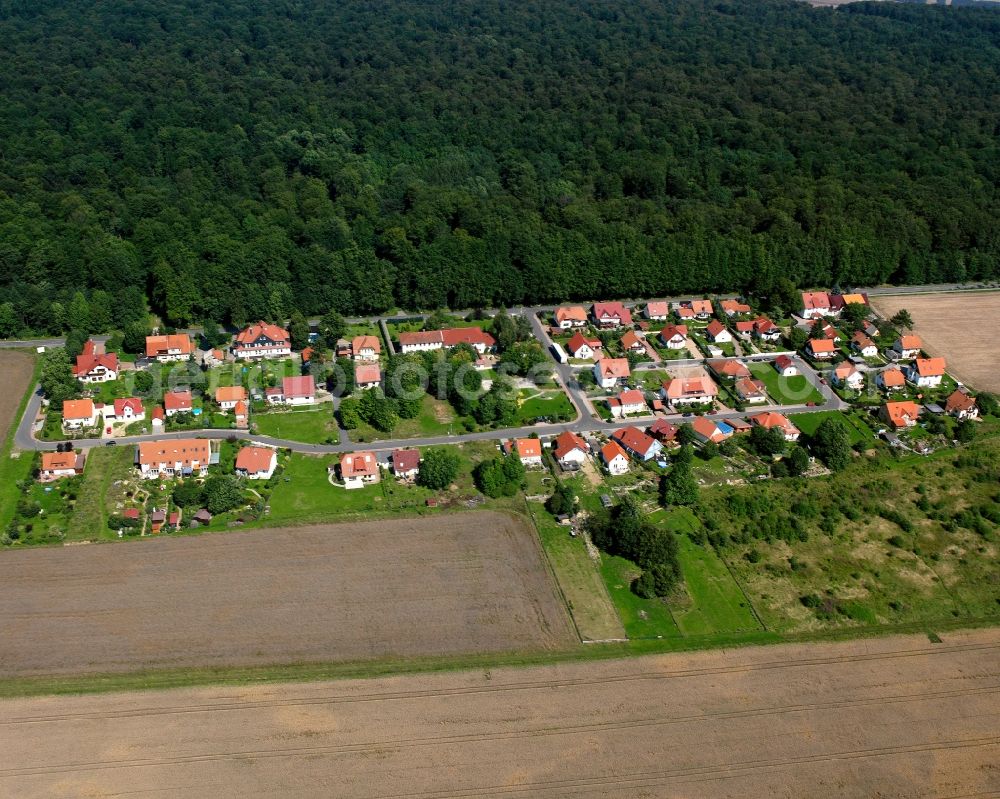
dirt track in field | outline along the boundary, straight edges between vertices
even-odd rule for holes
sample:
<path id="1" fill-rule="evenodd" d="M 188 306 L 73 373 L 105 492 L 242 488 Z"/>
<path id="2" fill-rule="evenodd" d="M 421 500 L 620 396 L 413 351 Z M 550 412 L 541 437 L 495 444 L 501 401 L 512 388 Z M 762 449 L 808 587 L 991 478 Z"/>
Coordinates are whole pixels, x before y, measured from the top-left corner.
<path id="1" fill-rule="evenodd" d="M 552 666 L 306 684 L 193 689 L 148 693 L 26 699 L 0 702 L 0 795 L 28 799 L 137 795 L 224 799 L 276 797 L 442 799 L 446 797 L 626 797 L 807 799 L 994 797 L 1000 786 L 1000 630 L 943 635 L 943 644 L 918 636 L 829 644 L 790 645 Z"/>
<path id="2" fill-rule="evenodd" d="M 0 350 L 0 371 L 4 376 L 5 389 L 0 394 L 0 443 L 5 439 L 9 430 L 16 422 L 14 418 L 21 401 L 28 388 L 34 369 L 33 357 L 29 353 L 7 350 Z"/>
<path id="3" fill-rule="evenodd" d="M 995 363 L 995 342 L 993 332 L 1000 317 L 1000 292 L 977 292 L 973 293 L 945 293 L 871 298 L 874 305 L 887 319 L 903 308 L 909 311 L 914 323 L 913 332 L 921 336 L 926 352 L 946 358 L 948 371 L 972 389 L 1000 392 L 1000 374 Z"/>
<path id="4" fill-rule="evenodd" d="M 0 553 L 0 583 L 3 587 L 3 611 L 0 615 L 0 675 L 107 672 L 148 668 L 357 660 L 383 657 L 564 648 L 578 642 L 543 560 L 534 531 L 518 518 L 486 512 L 349 524 L 255 531 Z"/>

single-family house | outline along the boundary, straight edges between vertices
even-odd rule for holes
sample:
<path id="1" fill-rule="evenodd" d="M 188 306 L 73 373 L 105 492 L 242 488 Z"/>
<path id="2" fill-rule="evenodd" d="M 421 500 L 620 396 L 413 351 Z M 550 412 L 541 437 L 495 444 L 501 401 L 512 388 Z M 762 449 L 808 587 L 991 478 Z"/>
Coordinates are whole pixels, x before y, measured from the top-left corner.
<path id="1" fill-rule="evenodd" d="M 864 384 L 864 374 L 850 361 L 845 360 L 837 364 L 832 371 L 832 379 L 835 385 L 847 388 L 853 390 L 860 390 Z"/>
<path id="2" fill-rule="evenodd" d="M 364 390 L 379 387 L 381 383 L 381 371 L 378 362 L 366 362 L 355 365 L 355 383 L 358 388 Z"/>
<path id="3" fill-rule="evenodd" d="M 241 386 L 231 386 L 227 387 L 218 387 L 215 393 L 215 400 L 221 410 L 226 411 L 233 410 L 238 402 L 247 402 L 247 393 L 245 388 Z"/>
<path id="4" fill-rule="evenodd" d="M 780 413 L 774 412 L 763 412 L 748 417 L 748 422 L 753 426 L 763 427 L 767 429 L 772 429 L 777 428 L 782 430 L 786 441 L 792 442 L 797 441 L 800 435 L 800 431 L 795 426 L 787 417 Z"/>
<path id="5" fill-rule="evenodd" d="M 616 441 L 610 441 L 601 448 L 600 455 L 602 461 L 609 473 L 613 476 L 625 474 L 629 471 L 629 460 L 627 454 Z"/>
<path id="6" fill-rule="evenodd" d="M 98 423 L 99 412 L 92 399 L 67 400 L 63 401 L 62 420 L 62 428 L 67 431 L 95 427 Z"/>
<path id="7" fill-rule="evenodd" d="M 665 321 L 669 314 L 669 304 L 665 301 L 650 301 L 646 306 L 644 310 L 644 314 L 647 319 L 651 321 Z"/>
<path id="8" fill-rule="evenodd" d="M 631 312 L 620 302 L 599 302 L 593 304 L 592 313 L 595 324 L 599 327 L 604 328 L 615 328 L 621 326 L 632 326 L 632 321 Z"/>
<path id="9" fill-rule="evenodd" d="M 749 370 L 741 361 L 732 359 L 715 359 L 707 362 L 708 367 L 721 379 L 726 380 L 737 380 L 743 378 L 748 378 L 752 375 Z"/>
<path id="10" fill-rule="evenodd" d="M 676 350 L 684 350 L 687 346 L 687 339 L 688 329 L 686 325 L 666 325 L 660 332 L 659 336 L 662 343 L 667 349 Z"/>
<path id="11" fill-rule="evenodd" d="M 570 339 L 566 346 L 567 351 L 570 357 L 578 359 L 591 359 L 595 357 L 595 354 L 602 350 L 602 342 L 596 338 L 588 338 L 581 332 L 577 330 Z"/>
<path id="12" fill-rule="evenodd" d="M 662 444 L 651 436 L 635 427 L 625 427 L 613 433 L 612 438 L 630 455 L 644 461 L 648 461 L 657 457 L 662 450 Z"/>
<path id="13" fill-rule="evenodd" d="M 694 433 L 697 439 L 701 443 L 720 443 L 728 438 L 732 435 L 731 429 L 725 431 L 714 421 L 704 416 L 700 416 L 695 418 L 691 424 Z"/>
<path id="14" fill-rule="evenodd" d="M 378 361 L 380 357 L 380 343 L 378 337 L 373 335 L 360 335 L 353 338 L 351 344 L 352 357 L 356 361 Z"/>
<path id="15" fill-rule="evenodd" d="M 679 446 L 679 442 L 677 442 L 678 426 L 662 418 L 657 420 L 646 430 L 649 434 L 664 444 L 672 446 Z"/>
<path id="16" fill-rule="evenodd" d="M 833 311 L 829 295 L 825 292 L 802 292 L 802 308 L 800 316 L 805 319 L 815 318 L 825 316 L 832 315 Z"/>
<path id="17" fill-rule="evenodd" d="M 47 482 L 84 473 L 85 457 L 82 453 L 77 453 L 71 450 L 67 452 L 43 452 L 41 456 L 40 477 L 41 482 Z"/>
<path id="18" fill-rule="evenodd" d="M 887 391 L 899 390 L 905 388 L 905 377 L 902 371 L 896 366 L 889 366 L 878 373 L 876 380 L 878 386 Z"/>
<path id="19" fill-rule="evenodd" d="M 607 390 L 618 385 L 620 381 L 627 379 L 630 375 L 630 367 L 627 359 L 621 358 L 602 358 L 595 363 L 593 369 L 598 385 Z"/>
<path id="20" fill-rule="evenodd" d="M 103 415 L 106 422 L 110 421 L 128 424 L 145 420 L 145 410 L 141 398 L 137 397 L 128 398 L 116 398 L 111 404 L 103 406 Z"/>
<path id="21" fill-rule="evenodd" d="M 316 404 L 316 387 L 314 378 L 308 374 L 300 376 L 288 376 L 283 378 L 281 392 L 282 398 L 281 402 L 286 405 L 296 406 Z"/>
<path id="22" fill-rule="evenodd" d="M 452 348 L 462 344 L 468 344 L 481 355 L 495 347 L 496 342 L 493 336 L 478 327 L 454 328 L 430 331 L 406 332 L 399 334 L 400 349 L 403 354 Z"/>
<path id="23" fill-rule="evenodd" d="M 289 332 L 285 328 L 262 321 L 246 326 L 237 336 L 232 351 L 237 360 L 246 360 L 289 357 L 291 353 L 291 345 Z"/>
<path id="24" fill-rule="evenodd" d="M 682 304 L 677 304 L 674 310 L 677 318 L 683 321 L 691 321 L 695 320 L 697 316 L 696 314 L 689 304 L 684 303 Z"/>
<path id="25" fill-rule="evenodd" d="M 146 479 L 169 478 L 180 476 L 202 476 L 206 474 L 211 461 L 211 449 L 209 440 L 192 438 L 190 439 L 167 439 L 155 441 L 141 442 L 137 445 L 136 464 L 141 476 Z"/>
<path id="26" fill-rule="evenodd" d="M 520 439 L 510 440 L 503 442 L 503 450 L 507 455 L 512 452 L 516 452 L 519 459 L 525 467 L 541 467 L 543 462 L 542 459 L 542 447 L 540 439 L 536 438 L 518 438 Z"/>
<path id="27" fill-rule="evenodd" d="M 579 468 L 585 461 L 590 450 L 589 444 L 579 435 L 571 431 L 564 431 L 553 440 L 552 446 L 553 454 L 558 463 L 565 469 L 572 469 Z"/>
<path id="28" fill-rule="evenodd" d="M 811 337 L 824 338 L 839 343 L 842 339 L 840 332 L 832 325 L 824 319 L 818 319 L 813 322 Z"/>
<path id="29" fill-rule="evenodd" d="M 678 311 L 681 318 L 694 318 L 701 320 L 706 320 L 710 318 L 714 311 L 713 306 L 711 301 L 703 299 L 693 299 L 693 300 L 681 302 Z M 680 311 L 689 311 L 692 317 L 688 317 Z"/>
<path id="30" fill-rule="evenodd" d="M 731 343 L 733 339 L 732 335 L 726 327 L 722 323 L 717 320 L 713 320 L 706 326 L 706 334 L 711 341 L 718 344 L 725 343 Z"/>
<path id="31" fill-rule="evenodd" d="M 753 322 L 754 328 L 754 334 L 759 340 L 772 343 L 778 341 L 781 336 L 781 328 L 771 320 L 765 317 L 761 317 Z"/>
<path id="32" fill-rule="evenodd" d="M 733 322 L 737 334 L 740 338 L 749 339 L 753 337 L 756 333 L 756 321 L 752 320 L 742 320 Z"/>
<path id="33" fill-rule="evenodd" d="M 737 300 L 726 299 L 720 301 L 721 310 L 729 317 L 731 317 L 748 314 L 753 311 L 750 306 Z"/>
<path id="34" fill-rule="evenodd" d="M 682 405 L 711 404 L 718 394 L 718 387 L 712 379 L 706 375 L 698 377 L 678 377 L 672 378 L 662 383 L 660 392 L 662 399 L 675 406 Z"/>
<path id="35" fill-rule="evenodd" d="M 776 371 L 783 377 L 790 377 L 798 375 L 799 371 L 793 359 L 787 355 L 779 355 L 772 363 Z"/>
<path id="36" fill-rule="evenodd" d="M 369 450 L 342 454 L 338 464 L 328 467 L 331 470 L 337 470 L 345 488 L 350 489 L 362 488 L 363 486 L 378 483 L 381 477 L 380 470 L 375 454 Z"/>
<path id="37" fill-rule="evenodd" d="M 418 475 L 421 457 L 418 449 L 395 449 L 391 455 L 391 462 L 393 474 L 399 479 L 409 481 L 415 480 Z"/>
<path id="38" fill-rule="evenodd" d="M 863 357 L 868 358 L 876 357 L 878 353 L 878 348 L 874 341 L 866 334 L 862 331 L 856 331 L 853 335 L 851 341 L 851 347 Z"/>
<path id="39" fill-rule="evenodd" d="M 866 294 L 862 293 L 853 293 L 849 294 L 830 294 L 831 309 L 835 315 L 841 313 L 844 307 L 850 304 L 868 305 L 868 299 Z"/>
<path id="40" fill-rule="evenodd" d="M 882 405 L 879 414 L 880 418 L 896 430 L 916 426 L 921 410 L 920 404 L 910 401 L 900 401 L 898 402 L 887 402 Z"/>
<path id="41" fill-rule="evenodd" d="M 944 358 L 921 358 L 917 357 L 910 365 L 906 373 L 908 381 L 921 388 L 932 388 L 940 385 L 945 373 L 946 363 Z"/>
<path id="42" fill-rule="evenodd" d="M 92 339 L 88 339 L 85 343 L 82 351 L 77 357 L 73 372 L 74 376 L 83 383 L 98 383 L 111 381 L 117 379 L 119 368 L 118 356 L 114 353 L 106 353 L 104 344 L 96 342 Z"/>
<path id="43" fill-rule="evenodd" d="M 234 416 L 234 421 L 238 429 L 245 429 L 248 427 L 249 417 L 248 403 L 241 401 L 236 403 L 233 410 Z"/>
<path id="44" fill-rule="evenodd" d="M 734 390 L 739 398 L 746 404 L 762 404 L 768 401 L 765 384 L 760 380 L 744 377 L 736 380 L 734 386 Z"/>
<path id="45" fill-rule="evenodd" d="M 620 393 L 617 397 L 612 397 L 607 400 L 611 413 L 614 418 L 619 418 L 623 416 L 639 414 L 644 414 L 648 412 L 648 407 L 643 392 L 638 389 L 630 389 Z"/>
<path id="46" fill-rule="evenodd" d="M 165 413 L 163 407 L 158 404 L 153 410 L 151 416 L 151 423 L 153 432 L 162 431 L 165 421 Z"/>
<path id="47" fill-rule="evenodd" d="M 193 398 L 191 390 L 177 390 L 164 393 L 163 405 L 165 413 L 168 418 L 180 413 L 190 413 L 193 409 Z"/>
<path id="48" fill-rule="evenodd" d="M 170 334 L 168 335 L 159 335 L 147 336 L 145 342 L 145 351 L 146 357 L 162 363 L 177 361 L 186 361 L 191 359 L 195 348 L 191 338 L 185 334 Z"/>
<path id="49" fill-rule="evenodd" d="M 912 334 L 900 336 L 892 346 L 892 353 L 896 359 L 912 359 L 920 356 L 922 348 L 922 341 L 919 335 Z"/>
<path id="50" fill-rule="evenodd" d="M 971 396 L 962 389 L 956 389 L 947 399 L 945 405 L 945 412 L 961 420 L 978 418 L 979 414 L 979 410 L 976 404 L 975 398 Z"/>
<path id="51" fill-rule="evenodd" d="M 806 344 L 806 352 L 813 358 L 817 360 L 828 360 L 834 358 L 838 352 L 838 350 L 834 341 L 826 338 L 816 339 L 810 338 Z"/>
<path id="52" fill-rule="evenodd" d="M 561 329 L 568 329 L 584 327 L 587 323 L 587 312 L 582 306 L 562 306 L 557 308 L 554 315 L 557 326 Z"/>
<path id="53" fill-rule="evenodd" d="M 275 449 L 254 445 L 241 447 L 235 461 L 235 472 L 240 475 L 253 480 L 266 480 L 272 477 L 277 465 L 277 453 Z"/>
<path id="54" fill-rule="evenodd" d="M 642 354 L 646 352 L 645 344 L 633 330 L 628 330 L 620 340 L 620 346 L 624 352 L 632 352 Z"/>

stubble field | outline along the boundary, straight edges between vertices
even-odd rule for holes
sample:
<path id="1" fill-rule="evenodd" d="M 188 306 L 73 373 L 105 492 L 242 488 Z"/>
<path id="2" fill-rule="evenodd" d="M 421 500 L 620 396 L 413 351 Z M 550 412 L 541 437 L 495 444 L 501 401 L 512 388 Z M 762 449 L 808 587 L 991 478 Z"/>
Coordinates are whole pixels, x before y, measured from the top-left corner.
<path id="1" fill-rule="evenodd" d="M 546 568 L 533 530 L 518 517 L 484 512 L 409 519 L 246 532 L 10 552 L 0 555 L 0 585 L 4 586 L 4 613 L 0 615 L 0 673 L 5 676 L 129 671 L 150 668 L 268 664 L 565 648 L 578 642 Z"/>
<path id="2" fill-rule="evenodd" d="M 33 357 L 28 353 L 9 350 L 0 350 L 0 372 L 4 373 L 6 389 L 0 393 L 0 442 L 4 441 L 11 427 L 16 424 L 15 415 L 22 399 L 27 391 L 34 367 Z"/>
<path id="3" fill-rule="evenodd" d="M 831 799 L 996 796 L 1000 788 L 1000 635 L 997 630 L 945 634 L 940 644 L 920 635 L 829 644 L 801 644 L 544 666 L 300 684 L 264 685 L 0 701 L 1 795 L 30 799 L 138 795 L 225 799 L 272 797 L 443 799 L 447 797 L 616 797 Z"/>
<path id="4" fill-rule="evenodd" d="M 1000 292 L 976 292 L 972 293 L 943 293 L 880 297 L 871 299 L 875 308 L 888 319 L 902 308 L 908 310 L 914 322 L 913 332 L 921 336 L 926 351 L 932 355 L 946 358 L 949 372 L 974 389 L 1000 392 L 1000 372 L 995 368 L 994 344 L 991 332 L 1000 316 Z"/>

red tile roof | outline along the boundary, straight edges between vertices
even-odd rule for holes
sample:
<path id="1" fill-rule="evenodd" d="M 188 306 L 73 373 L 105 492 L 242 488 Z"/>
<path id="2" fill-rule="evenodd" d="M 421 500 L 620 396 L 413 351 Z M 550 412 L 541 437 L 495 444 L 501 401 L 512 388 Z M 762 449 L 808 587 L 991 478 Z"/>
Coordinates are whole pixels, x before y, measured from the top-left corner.
<path id="1" fill-rule="evenodd" d="M 113 404 L 115 417 L 122 417 L 127 409 L 131 409 L 132 413 L 137 416 L 144 414 L 144 409 L 141 398 L 132 397 L 130 398 L 119 398 L 114 400 Z"/>
<path id="2" fill-rule="evenodd" d="M 802 295 L 803 308 L 807 310 L 827 309 L 831 307 L 829 295 L 825 292 L 804 292 Z"/>
<path id="3" fill-rule="evenodd" d="M 378 363 L 359 363 L 355 368 L 355 380 L 358 385 L 366 385 L 381 382 L 381 371 Z"/>
<path id="4" fill-rule="evenodd" d="M 82 399 L 78 400 L 65 400 L 63 403 L 63 420 L 73 420 L 92 419 L 95 413 L 95 407 L 92 399 Z"/>
<path id="5" fill-rule="evenodd" d="M 315 396 L 316 391 L 314 378 L 308 375 L 298 376 L 284 377 L 282 383 L 282 392 L 286 398 L 303 398 Z"/>
<path id="6" fill-rule="evenodd" d="M 597 361 L 597 369 L 603 378 L 626 378 L 630 376 L 630 370 L 628 360 L 623 358 L 605 358 Z"/>
<path id="7" fill-rule="evenodd" d="M 163 399 L 163 404 L 166 410 L 188 411 L 192 409 L 193 405 L 193 399 L 191 390 L 169 392 L 165 393 Z"/>
<path id="8" fill-rule="evenodd" d="M 200 466 L 209 464 L 210 454 L 210 445 L 208 439 L 167 439 L 155 441 L 146 441 L 138 443 L 138 462 L 143 465 L 150 465 L 157 466 L 161 463 L 173 464 L 179 463 L 184 467 L 192 467 L 196 461 Z"/>
<path id="9" fill-rule="evenodd" d="M 620 302 L 599 302 L 593 304 L 593 314 L 595 319 L 599 321 L 606 319 L 617 319 L 620 324 L 628 326 L 632 324 L 631 312 Z"/>
<path id="10" fill-rule="evenodd" d="M 158 355 L 165 355 L 172 350 L 177 350 L 181 354 L 187 355 L 193 352 L 194 346 L 190 337 L 184 334 L 172 334 L 168 335 L 146 336 L 146 353 L 147 357 L 155 357 Z"/>
<path id="11" fill-rule="evenodd" d="M 362 452 L 347 453 L 341 456 L 340 463 L 341 474 L 344 478 L 374 476 L 378 473 L 378 464 L 374 453 L 369 451 L 360 451 Z"/>
<path id="12" fill-rule="evenodd" d="M 656 443 L 655 439 L 635 427 L 627 427 L 617 431 L 611 437 L 620 444 L 627 450 L 635 453 L 644 457 L 652 446 Z"/>
<path id="13" fill-rule="evenodd" d="M 73 451 L 67 452 L 43 452 L 41 456 L 41 471 L 50 471 L 74 469 L 77 461 L 77 454 Z"/>
<path id="14" fill-rule="evenodd" d="M 951 413 L 958 411 L 968 411 L 976 407 L 975 399 L 960 389 L 956 389 L 947 399 L 945 406 L 946 412 Z"/>
<path id="15" fill-rule="evenodd" d="M 117 373 L 119 366 L 117 353 L 105 353 L 103 344 L 98 344 L 90 338 L 84 345 L 82 352 L 76 357 L 76 365 L 73 370 L 75 376 L 82 377 L 94 371 L 98 366 L 102 366 L 106 369 Z"/>
<path id="16" fill-rule="evenodd" d="M 601 448 L 601 456 L 603 461 L 607 464 L 614 460 L 617 457 L 621 457 L 628 461 L 628 455 L 616 441 L 610 441 Z"/>
<path id="17" fill-rule="evenodd" d="M 236 344 L 244 346 L 252 344 L 260 337 L 263 336 L 274 342 L 287 344 L 290 338 L 289 333 L 286 329 L 263 321 L 260 321 L 248 326 L 239 333 L 236 338 Z"/>
<path id="18" fill-rule="evenodd" d="M 356 356 L 364 349 L 373 349 L 375 354 L 380 354 L 380 343 L 377 337 L 372 335 L 360 335 L 353 338 L 351 346 L 353 354 Z"/>
<path id="19" fill-rule="evenodd" d="M 216 390 L 215 399 L 217 403 L 228 402 L 245 401 L 247 398 L 247 391 L 241 386 L 232 386 L 228 387 L 220 387 Z"/>
<path id="20" fill-rule="evenodd" d="M 398 449 L 393 451 L 391 456 L 394 474 L 405 474 L 419 469 L 420 459 L 420 452 L 416 449 Z"/>
<path id="21" fill-rule="evenodd" d="M 587 321 L 587 314 L 584 308 L 580 306 L 563 306 L 556 309 L 555 313 L 555 317 L 558 323 L 565 321 L 579 322 L 584 323 Z"/>
<path id="22" fill-rule="evenodd" d="M 570 431 L 565 431 L 554 439 L 553 451 L 557 459 L 561 459 L 575 449 L 578 449 L 585 453 L 589 451 L 589 446 L 583 438 L 574 432 Z"/>
<path id="23" fill-rule="evenodd" d="M 946 366 L 946 362 L 944 358 L 930 358 L 926 359 L 918 358 L 913 362 L 918 375 L 922 377 L 930 377 L 944 375 Z"/>
<path id="24" fill-rule="evenodd" d="M 238 451 L 234 467 L 238 470 L 245 471 L 249 474 L 254 474 L 268 471 L 271 467 L 272 461 L 276 456 L 275 450 L 266 447 L 252 446 L 244 446 Z"/>

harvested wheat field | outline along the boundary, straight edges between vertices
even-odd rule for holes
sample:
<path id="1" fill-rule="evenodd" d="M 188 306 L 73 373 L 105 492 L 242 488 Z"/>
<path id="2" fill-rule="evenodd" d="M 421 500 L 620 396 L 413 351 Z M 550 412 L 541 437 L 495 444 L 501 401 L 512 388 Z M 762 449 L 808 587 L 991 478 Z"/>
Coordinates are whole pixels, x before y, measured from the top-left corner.
<path id="1" fill-rule="evenodd" d="M 4 374 L 5 383 L 7 387 L 4 392 L 0 392 L 0 441 L 4 440 L 12 425 L 16 423 L 14 418 L 21 401 L 30 384 L 34 368 L 34 360 L 31 354 L 24 352 L 8 350 L 0 350 L 0 373 Z"/>
<path id="2" fill-rule="evenodd" d="M 0 616 L 0 674 L 90 673 L 194 665 L 225 665 L 355 660 L 381 657 L 562 648 L 577 642 L 543 561 L 534 531 L 520 519 L 498 513 L 467 513 L 423 518 L 169 538 L 122 543 L 4 552 L 0 558 L 0 585 L 4 585 L 4 611 Z"/>
<path id="3" fill-rule="evenodd" d="M 0 701 L 0 795 L 28 799 L 138 795 L 226 799 L 282 796 L 327 799 L 483 797 L 633 797 L 833 799 L 997 796 L 1000 787 L 1000 630 L 947 634 L 939 644 L 922 635 L 843 643 L 788 645 L 550 666 L 304 684 L 267 685 Z"/>
<path id="4" fill-rule="evenodd" d="M 871 298 L 874 306 L 887 319 L 903 308 L 909 311 L 914 323 L 913 332 L 919 334 L 928 353 L 947 358 L 947 371 L 975 390 L 1000 391 L 1000 374 L 996 368 L 991 335 L 983 335 L 983 331 L 992 331 L 1000 317 L 1000 292 L 942 293 Z"/>

